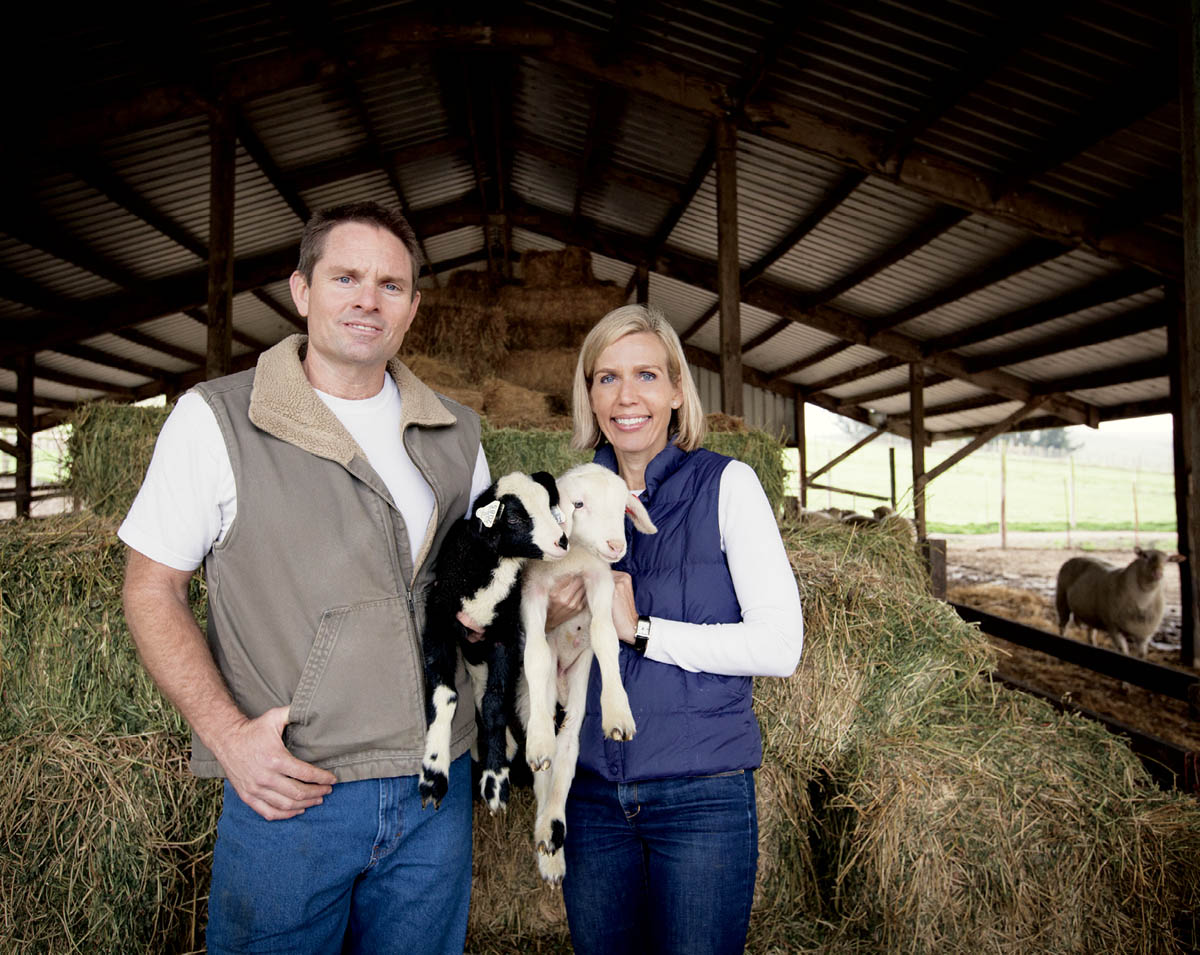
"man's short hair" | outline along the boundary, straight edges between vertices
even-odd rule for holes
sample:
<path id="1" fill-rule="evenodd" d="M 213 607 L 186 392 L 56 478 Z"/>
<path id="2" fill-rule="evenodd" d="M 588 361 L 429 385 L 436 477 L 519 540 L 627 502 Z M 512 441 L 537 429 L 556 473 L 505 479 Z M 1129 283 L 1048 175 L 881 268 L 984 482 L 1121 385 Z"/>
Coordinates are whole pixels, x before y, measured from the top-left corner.
<path id="1" fill-rule="evenodd" d="M 323 253 L 326 239 L 330 231 L 338 225 L 351 222 L 371 225 L 389 232 L 396 236 L 404 245 L 412 263 L 412 285 L 410 296 L 416 292 L 422 261 L 418 240 L 412 227 L 400 212 L 373 201 L 364 201 L 343 204 L 320 211 L 313 215 L 306 225 L 301 239 L 299 260 L 297 270 L 304 278 L 306 283 L 311 284 L 315 267 Z"/>

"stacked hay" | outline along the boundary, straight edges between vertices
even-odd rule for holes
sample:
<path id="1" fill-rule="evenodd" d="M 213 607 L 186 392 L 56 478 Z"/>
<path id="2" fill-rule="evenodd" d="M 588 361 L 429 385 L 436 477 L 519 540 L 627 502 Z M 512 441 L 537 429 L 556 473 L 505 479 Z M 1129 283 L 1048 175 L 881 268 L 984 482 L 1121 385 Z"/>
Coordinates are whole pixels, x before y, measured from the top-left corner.
<path id="1" fill-rule="evenodd" d="M 0 952 L 138 952 L 193 951 L 202 948 L 209 861 L 220 787 L 192 778 L 186 769 L 187 737 L 181 719 L 160 696 L 138 663 L 119 605 L 125 549 L 115 537 L 116 522 L 99 516 L 65 516 L 0 524 L 0 781 Z M 198 583 L 192 590 L 193 607 L 202 615 L 204 591 Z M 135 446 L 144 446 L 142 427 L 132 427 L 129 436 Z M 103 435 L 118 434 L 109 418 Z M 150 417 L 151 409 L 132 409 Z"/>
<path id="2" fill-rule="evenodd" d="M 119 517 L 126 513 L 142 481 L 158 434 L 171 408 L 151 408 L 109 403 L 82 404 L 72 416 L 71 434 L 67 450 L 68 489 L 77 502 L 100 516 Z"/>

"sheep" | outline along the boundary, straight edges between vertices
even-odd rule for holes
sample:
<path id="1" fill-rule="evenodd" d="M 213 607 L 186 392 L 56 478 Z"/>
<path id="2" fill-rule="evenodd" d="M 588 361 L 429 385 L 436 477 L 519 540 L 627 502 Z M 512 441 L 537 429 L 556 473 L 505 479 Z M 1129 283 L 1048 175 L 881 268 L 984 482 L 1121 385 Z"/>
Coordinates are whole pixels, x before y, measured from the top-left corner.
<path id="1" fill-rule="evenodd" d="M 531 565 L 524 579 L 521 612 L 526 638 L 524 658 L 524 688 L 517 705 L 526 733 L 526 757 L 533 771 L 537 812 L 534 832 L 540 874 L 548 883 L 560 883 L 566 871 L 561 850 L 565 837 L 565 804 L 575 770 L 593 654 L 598 659 L 602 678 L 602 730 L 610 739 L 628 741 L 637 729 L 619 674 L 619 640 L 612 619 L 614 584 L 610 566 L 626 553 L 624 517 L 629 514 L 636 529 L 649 535 L 658 532 L 644 506 L 619 476 L 600 465 L 586 464 L 569 470 L 558 481 L 565 508 L 573 512 L 569 554 L 561 562 Z M 545 628 L 548 595 L 560 579 L 577 574 L 583 577 L 589 607 L 547 634 Z M 566 711 L 556 738 L 554 731 L 556 700 Z"/>
<path id="2" fill-rule="evenodd" d="M 1115 568 L 1094 558 L 1076 557 L 1067 560 L 1058 571 L 1055 596 L 1059 634 L 1063 636 L 1069 617 L 1086 628 L 1088 640 L 1093 645 L 1097 644 L 1095 629 L 1104 629 L 1115 646 L 1128 656 L 1129 648 L 1126 636 L 1137 641 L 1138 656 L 1145 658 L 1150 640 L 1157 631 L 1164 612 L 1162 579 L 1165 562 L 1182 562 L 1184 557 L 1178 554 L 1167 555 L 1158 550 L 1135 548 L 1136 558 L 1124 568 Z"/>
<path id="3" fill-rule="evenodd" d="M 558 488 L 553 476 L 544 471 L 528 475 L 517 472 L 501 477 L 474 500 L 472 518 L 455 522 L 440 549 L 423 632 L 427 730 L 419 787 L 423 809 L 432 801 L 437 810 L 447 790 L 452 723 L 457 704 L 455 685 L 457 647 L 461 646 L 472 681 L 476 708 L 480 720 L 479 759 L 483 767 L 480 783 L 481 794 L 493 813 L 507 806 L 509 767 L 514 748 L 506 739 L 508 726 L 515 721 L 515 694 L 520 665 L 520 580 L 528 561 L 559 560 L 567 555 L 569 522 L 558 507 Z M 467 639 L 483 628 L 483 639 Z"/>
<path id="4" fill-rule="evenodd" d="M 880 505 L 873 509 L 872 513 L 876 522 L 881 525 L 898 525 L 903 527 L 912 540 L 916 541 L 916 533 L 915 526 L 910 519 L 901 515 L 888 505 Z"/>

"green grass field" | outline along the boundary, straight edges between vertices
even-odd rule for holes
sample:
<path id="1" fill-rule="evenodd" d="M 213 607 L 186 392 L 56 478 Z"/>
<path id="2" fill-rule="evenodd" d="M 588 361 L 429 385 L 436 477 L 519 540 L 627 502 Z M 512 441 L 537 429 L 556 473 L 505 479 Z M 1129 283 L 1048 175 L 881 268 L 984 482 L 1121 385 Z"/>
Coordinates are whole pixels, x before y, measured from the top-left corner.
<path id="1" fill-rule="evenodd" d="M 1135 526 L 1135 490 L 1138 530 L 1175 532 L 1174 474 L 1077 464 L 1074 468 L 1075 528 L 1079 530 L 1133 530 Z M 1001 454 L 989 448 L 972 454 L 949 469 L 926 487 L 928 531 L 939 533 L 987 533 L 999 530 L 1001 491 Z M 1061 531 L 1067 529 L 1071 462 L 1067 457 L 1026 456 L 1009 449 L 1007 456 L 1006 499 L 1006 526 L 1012 531 Z M 888 448 L 879 441 L 865 447 L 818 478 L 816 483 L 890 497 Z M 895 447 L 896 489 L 899 510 L 911 517 L 911 460 L 907 442 Z M 881 501 L 809 488 L 808 508 L 835 506 L 867 513 Z M 810 474 L 851 446 L 855 439 L 809 441 L 807 455 Z M 925 465 L 927 472 L 957 449 L 955 445 L 936 445 L 926 450 Z M 789 494 L 797 494 L 796 451 L 791 449 L 784 453 L 789 472 Z"/>

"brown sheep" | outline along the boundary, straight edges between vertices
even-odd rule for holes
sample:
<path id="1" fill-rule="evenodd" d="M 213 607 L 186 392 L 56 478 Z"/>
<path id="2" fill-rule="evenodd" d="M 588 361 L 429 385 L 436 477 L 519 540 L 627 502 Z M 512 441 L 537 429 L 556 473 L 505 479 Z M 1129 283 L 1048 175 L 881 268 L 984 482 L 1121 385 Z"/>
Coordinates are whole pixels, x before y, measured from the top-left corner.
<path id="1" fill-rule="evenodd" d="M 1184 561 L 1180 554 L 1167 555 L 1158 550 L 1135 548 L 1137 557 L 1125 568 L 1116 568 L 1091 557 L 1074 557 L 1065 562 L 1059 570 L 1056 587 L 1056 605 L 1060 636 L 1064 633 L 1069 617 L 1086 629 L 1089 642 L 1096 646 L 1096 628 L 1106 631 L 1111 641 L 1122 653 L 1129 654 L 1127 636 L 1137 642 L 1138 656 L 1145 658 L 1150 640 L 1157 631 L 1164 612 L 1162 577 L 1165 563 Z"/>

